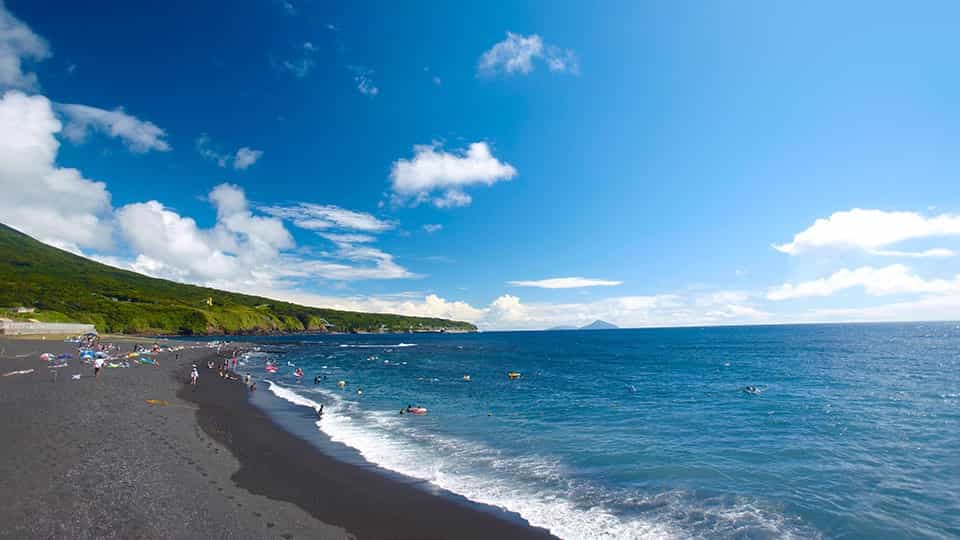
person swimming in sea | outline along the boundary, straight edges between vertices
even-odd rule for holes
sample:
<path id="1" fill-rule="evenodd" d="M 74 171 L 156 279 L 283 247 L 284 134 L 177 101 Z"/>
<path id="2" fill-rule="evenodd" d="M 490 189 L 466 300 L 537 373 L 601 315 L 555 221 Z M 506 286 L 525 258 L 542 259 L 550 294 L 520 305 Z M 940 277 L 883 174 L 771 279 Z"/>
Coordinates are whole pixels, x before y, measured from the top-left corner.
<path id="1" fill-rule="evenodd" d="M 323 414 L 323 409 L 324 405 L 320 403 L 319 407 L 315 408 L 316 413 L 319 418 L 322 418 Z"/>
<path id="2" fill-rule="evenodd" d="M 317 375 L 314 379 L 314 384 L 317 385 L 319 384 L 321 380 L 321 376 L 319 375 Z"/>

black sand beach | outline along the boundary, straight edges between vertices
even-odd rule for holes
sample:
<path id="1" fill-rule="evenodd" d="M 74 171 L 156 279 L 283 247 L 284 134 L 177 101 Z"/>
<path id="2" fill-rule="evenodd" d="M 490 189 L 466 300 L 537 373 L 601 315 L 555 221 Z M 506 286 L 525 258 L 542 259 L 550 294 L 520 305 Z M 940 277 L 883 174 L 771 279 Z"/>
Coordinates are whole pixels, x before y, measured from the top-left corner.
<path id="1" fill-rule="evenodd" d="M 366 469 L 327 458 L 308 443 L 280 429 L 247 401 L 246 389 L 240 383 L 222 380 L 204 366 L 214 351 L 206 348 L 182 350 L 178 363 L 173 353 L 159 354 L 160 368 L 141 366 L 105 370 L 97 382 L 91 369 L 73 359 L 54 381 L 39 353 L 75 352 L 75 345 L 56 340 L 0 339 L 0 375 L 30 368 L 35 372 L 0 377 L 0 538 L 380 538 L 403 539 L 458 538 L 550 538 L 550 534 L 476 505 L 433 494 Z M 200 386 L 194 390 L 185 384 L 190 364 L 200 365 Z M 149 405 L 146 400 L 164 400 L 165 405 Z"/>

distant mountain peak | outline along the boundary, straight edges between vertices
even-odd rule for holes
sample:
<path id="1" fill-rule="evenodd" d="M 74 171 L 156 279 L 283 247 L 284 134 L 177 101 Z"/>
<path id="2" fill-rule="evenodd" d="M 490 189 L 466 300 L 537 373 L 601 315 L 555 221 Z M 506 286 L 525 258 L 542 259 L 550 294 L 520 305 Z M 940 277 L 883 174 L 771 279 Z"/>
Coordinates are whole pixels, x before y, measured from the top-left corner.
<path id="1" fill-rule="evenodd" d="M 595 321 L 587 325 L 581 327 L 582 330 L 599 330 L 614 329 L 618 329 L 619 327 L 611 323 L 601 320 L 595 320 Z"/>

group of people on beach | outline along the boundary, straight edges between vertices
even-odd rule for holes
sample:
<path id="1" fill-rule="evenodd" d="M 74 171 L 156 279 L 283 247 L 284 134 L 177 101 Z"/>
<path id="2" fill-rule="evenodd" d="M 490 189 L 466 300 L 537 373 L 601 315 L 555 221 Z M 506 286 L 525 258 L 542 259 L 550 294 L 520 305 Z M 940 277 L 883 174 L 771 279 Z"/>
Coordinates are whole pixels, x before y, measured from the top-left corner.
<path id="1" fill-rule="evenodd" d="M 241 378 L 236 372 L 239 366 L 239 359 L 236 350 L 231 357 L 218 362 L 213 359 L 208 360 L 207 365 L 208 370 L 212 370 L 216 369 L 217 376 L 224 379 L 235 381 L 241 380 Z M 256 391 L 256 383 L 249 374 L 245 374 L 242 379 L 244 385 L 251 391 Z M 193 364 L 190 376 L 190 384 L 195 387 L 198 383 L 199 377 L 199 372 L 196 364 Z M 222 348 L 218 348 L 218 357 L 222 352 Z"/>

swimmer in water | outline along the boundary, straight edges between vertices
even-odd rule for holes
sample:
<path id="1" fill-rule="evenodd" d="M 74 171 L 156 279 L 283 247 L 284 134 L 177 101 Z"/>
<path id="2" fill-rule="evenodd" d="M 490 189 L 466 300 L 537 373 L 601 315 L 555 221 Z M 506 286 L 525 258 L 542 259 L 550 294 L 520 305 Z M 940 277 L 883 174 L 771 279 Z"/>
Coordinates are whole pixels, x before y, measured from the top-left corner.
<path id="1" fill-rule="evenodd" d="M 316 413 L 318 417 L 322 418 L 323 412 L 323 404 L 320 404 L 318 408 L 315 409 Z"/>
<path id="2" fill-rule="evenodd" d="M 320 383 L 321 379 L 321 376 L 319 375 L 317 375 L 314 380 L 314 384 L 316 385 Z"/>

